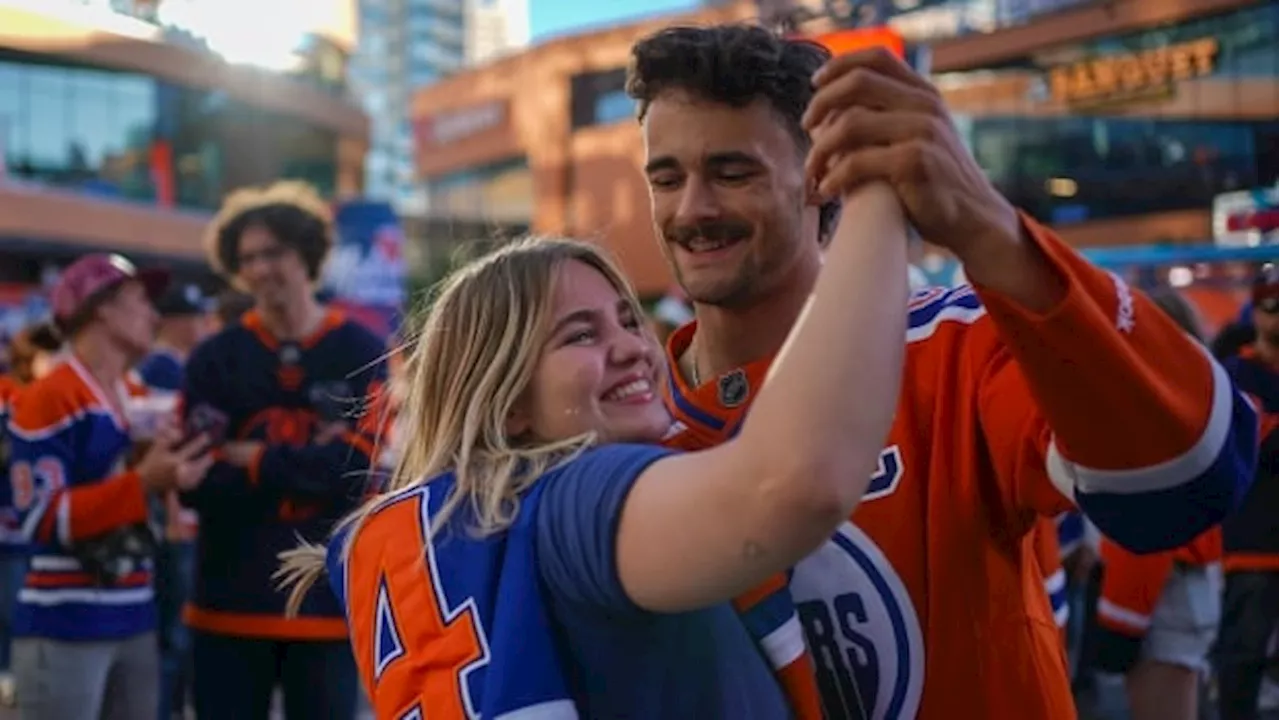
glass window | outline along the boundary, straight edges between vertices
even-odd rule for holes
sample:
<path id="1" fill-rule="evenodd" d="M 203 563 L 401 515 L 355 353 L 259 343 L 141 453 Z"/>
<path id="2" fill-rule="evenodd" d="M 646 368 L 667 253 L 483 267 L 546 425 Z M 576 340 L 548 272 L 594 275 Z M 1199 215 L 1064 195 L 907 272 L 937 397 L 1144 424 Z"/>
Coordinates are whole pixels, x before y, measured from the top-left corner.
<path id="1" fill-rule="evenodd" d="M 626 70 L 622 68 L 608 71 L 578 74 L 571 79 L 571 122 L 574 129 L 593 125 L 615 122 L 632 116 L 635 108 L 625 93 Z"/>
<path id="2" fill-rule="evenodd" d="M 26 155 L 27 120 L 25 92 L 25 75 L 19 66 L 0 62 L 0 143 L 3 147 L 3 155 L 0 159 L 8 168 L 16 167 L 20 158 Z"/>
<path id="3" fill-rule="evenodd" d="M 32 66 L 27 68 L 26 100 L 28 117 L 27 158 L 34 168 L 35 174 L 42 176 L 57 174 L 66 158 L 69 144 L 68 140 L 67 123 L 69 115 L 67 103 L 68 87 L 66 72 L 63 68 Z"/>
<path id="4" fill-rule="evenodd" d="M 69 111 L 67 119 L 68 156 L 68 171 L 73 174 L 87 176 L 99 170 L 105 156 L 111 152 L 111 147 L 119 138 L 115 137 L 117 128 L 113 122 L 114 99 L 111 79 L 106 73 L 78 70 L 67 73 Z"/>
<path id="5" fill-rule="evenodd" d="M 47 58 L 17 59 L 0 61 L 0 143 L 7 169 L 16 176 L 47 183 L 75 187 L 83 191 L 153 201 L 157 194 L 152 170 L 159 143 L 168 143 L 172 151 L 171 171 L 177 205 L 201 210 L 215 208 L 227 192 L 241 185 L 263 183 L 282 177 L 307 180 L 325 194 L 332 194 L 336 180 L 338 138 L 334 132 L 239 103 L 218 92 L 177 87 L 143 75 L 98 69 L 39 64 Z"/>
<path id="6" fill-rule="evenodd" d="M 594 108 L 595 122 L 599 124 L 607 124 L 625 120 L 629 120 L 635 118 L 636 104 L 623 90 L 617 90 L 604 94 L 597 98 Z"/>
<path id="7" fill-rule="evenodd" d="M 1215 194 L 1273 184 L 1277 177 L 1275 155 L 1277 128 L 1274 122 L 1243 122 L 1175 121 L 1137 118 L 1064 117 L 1060 118 L 972 118 L 965 122 L 975 157 L 999 189 L 1016 204 L 1045 221 L 1058 223 L 1172 210 L 1209 208 Z"/>

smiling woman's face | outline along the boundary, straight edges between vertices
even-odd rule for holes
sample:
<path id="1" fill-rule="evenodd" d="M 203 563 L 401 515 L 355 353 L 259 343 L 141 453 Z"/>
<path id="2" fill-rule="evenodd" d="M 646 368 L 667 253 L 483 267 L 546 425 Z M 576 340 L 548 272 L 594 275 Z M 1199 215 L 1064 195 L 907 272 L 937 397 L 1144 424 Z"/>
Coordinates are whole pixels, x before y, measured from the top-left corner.
<path id="1" fill-rule="evenodd" d="M 527 433 L 545 441 L 557 441 L 593 431 L 605 442 L 659 442 L 672 423 L 658 392 L 662 357 L 658 344 L 645 326 L 645 321 L 602 273 L 582 262 L 569 261 L 558 270 L 550 317 L 551 328 L 541 354 L 528 392 L 512 418 L 514 434 Z"/>

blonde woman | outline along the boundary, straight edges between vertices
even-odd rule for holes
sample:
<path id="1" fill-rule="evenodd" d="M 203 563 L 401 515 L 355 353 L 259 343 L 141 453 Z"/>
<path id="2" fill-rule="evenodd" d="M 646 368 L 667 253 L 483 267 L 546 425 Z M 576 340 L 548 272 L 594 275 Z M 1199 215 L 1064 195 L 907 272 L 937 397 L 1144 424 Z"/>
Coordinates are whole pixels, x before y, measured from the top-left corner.
<path id="1" fill-rule="evenodd" d="M 637 300 L 615 267 L 588 244 L 535 239 L 500 250 L 455 273 L 436 300 L 408 365 L 409 395 L 402 409 L 407 435 L 391 489 L 345 522 L 327 551 L 329 581 L 345 605 L 361 679 L 380 718 L 765 718 L 789 717 L 784 695 L 728 600 L 788 567 L 825 541 L 863 495 L 894 411 L 905 331 L 906 241 L 897 200 L 880 185 L 847 197 L 842 221 L 807 310 L 791 336 L 757 404 L 735 440 L 707 452 L 677 454 L 655 446 L 672 428 L 658 392 L 662 352 L 646 329 Z M 327 566 L 323 548 L 304 547 L 286 554 L 280 576 L 299 598 Z M 778 641 L 802 643 L 798 633 Z M 707 248 L 708 262 L 723 250 Z"/>

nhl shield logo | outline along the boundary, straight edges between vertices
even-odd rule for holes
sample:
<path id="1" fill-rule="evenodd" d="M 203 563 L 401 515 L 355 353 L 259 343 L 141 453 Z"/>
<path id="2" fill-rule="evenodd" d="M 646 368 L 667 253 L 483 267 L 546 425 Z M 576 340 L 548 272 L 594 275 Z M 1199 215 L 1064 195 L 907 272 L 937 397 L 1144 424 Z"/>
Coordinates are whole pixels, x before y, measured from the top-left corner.
<path id="1" fill-rule="evenodd" d="M 720 377 L 718 381 L 718 399 L 721 405 L 727 408 L 734 408 L 742 404 L 747 399 L 749 392 L 749 385 L 746 375 L 740 368 Z"/>
<path id="2" fill-rule="evenodd" d="M 280 362 L 285 365 L 296 365 L 301 359 L 301 348 L 297 345 L 292 343 L 288 343 L 283 345 L 279 348 L 278 355 Z"/>

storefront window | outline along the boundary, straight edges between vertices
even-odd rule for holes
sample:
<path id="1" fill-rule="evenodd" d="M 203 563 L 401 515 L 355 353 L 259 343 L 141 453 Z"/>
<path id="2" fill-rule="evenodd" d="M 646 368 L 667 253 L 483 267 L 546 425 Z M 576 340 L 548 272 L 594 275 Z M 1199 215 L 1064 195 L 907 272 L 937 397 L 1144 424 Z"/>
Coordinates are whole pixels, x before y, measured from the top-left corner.
<path id="1" fill-rule="evenodd" d="M 313 184 L 323 195 L 332 195 L 336 183 L 337 134 L 276 113 L 251 107 L 217 91 L 203 91 L 166 86 L 166 118 L 172 118 L 176 185 L 181 204 L 204 209 L 215 208 L 225 194 L 239 187 L 263 183 L 282 178 L 303 180 Z"/>
<path id="2" fill-rule="evenodd" d="M 7 171 L 15 177 L 135 200 L 154 200 L 155 190 L 149 171 L 152 131 L 157 119 L 156 83 L 146 76 L 82 68 L 21 64 L 0 58 L 0 146 Z"/>
<path id="3" fill-rule="evenodd" d="M 635 115 L 635 103 L 625 93 L 626 69 L 621 68 L 613 70 L 578 74 L 571 79 L 571 105 L 570 109 L 572 126 L 576 129 L 633 119 Z"/>
<path id="4" fill-rule="evenodd" d="M 311 183 L 329 196 L 335 190 L 338 134 L 280 114 L 247 106 L 222 92 L 184 88 L 140 74 L 81 67 L 46 64 L 49 59 L 9 54 L 0 57 L 0 153 L 10 176 L 107 196 L 149 202 L 170 198 L 175 206 L 206 210 L 216 208 L 225 194 L 237 187 L 283 178 L 300 179 Z M 156 178 L 167 175 L 173 182 L 158 188 Z"/>
<path id="5" fill-rule="evenodd" d="M 1277 125 L 1273 122 L 1172 121 L 1107 117 L 1061 117 L 1057 118 L 970 118 L 965 123 L 972 152 L 996 185 L 1012 201 L 1046 222 L 1063 223 L 1170 210 L 1207 209 L 1216 194 L 1272 184 L 1277 180 Z"/>
<path id="6" fill-rule="evenodd" d="M 1032 55 L 989 67 L 935 77 L 956 117 L 956 125 L 975 157 L 1004 194 L 1042 220 L 1063 223 L 1177 210 L 1208 210 L 1216 194 L 1274 184 L 1277 178 L 1275 104 L 1265 104 L 1268 91 L 1273 99 L 1278 60 L 1277 5 L 1267 2 L 1224 14 L 1081 44 L 1048 46 Z"/>

